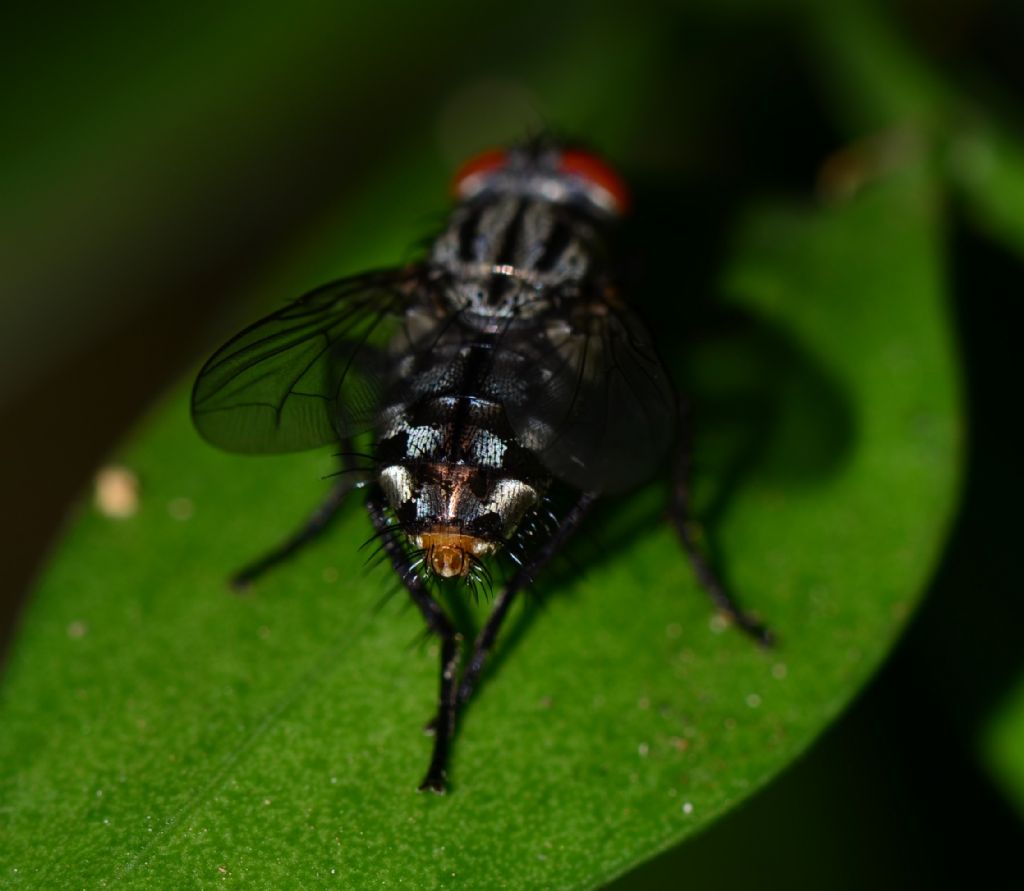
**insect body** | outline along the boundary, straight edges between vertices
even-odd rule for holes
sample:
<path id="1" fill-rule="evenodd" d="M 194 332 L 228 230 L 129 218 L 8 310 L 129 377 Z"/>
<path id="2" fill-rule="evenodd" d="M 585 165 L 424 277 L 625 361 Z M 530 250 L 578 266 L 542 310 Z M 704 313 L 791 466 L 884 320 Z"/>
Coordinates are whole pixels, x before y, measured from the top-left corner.
<path id="1" fill-rule="evenodd" d="M 597 157 L 542 141 L 477 157 L 454 178 L 458 204 L 424 260 L 405 268 L 366 273 L 319 288 L 240 333 L 207 361 L 193 392 L 193 419 L 204 438 L 225 449 L 242 452 L 284 452 L 342 442 L 349 472 L 307 526 L 281 548 L 242 572 L 235 581 L 246 583 L 319 533 L 354 483 L 368 487 L 367 507 L 382 545 L 430 629 L 441 638 L 441 681 L 433 757 L 421 788 L 444 791 L 448 750 L 459 706 L 470 697 L 509 606 L 573 533 L 598 495 L 628 490 L 650 476 L 665 459 L 678 418 L 674 394 L 645 329 L 617 295 L 609 258 L 609 238 L 629 199 L 621 180 Z M 433 579 L 462 579 L 472 585 L 488 578 L 487 559 L 505 553 L 518 563 L 460 673 L 460 636 L 429 590 Z M 695 547 L 687 528 L 686 447 L 674 497 L 674 519 L 700 577 L 720 607 L 762 640 L 766 633 L 739 611 Z M 546 494 L 555 485 L 576 491 L 576 502 L 538 544 L 525 538 L 547 516 Z M 370 439 L 369 466 L 351 465 L 352 443 Z"/>

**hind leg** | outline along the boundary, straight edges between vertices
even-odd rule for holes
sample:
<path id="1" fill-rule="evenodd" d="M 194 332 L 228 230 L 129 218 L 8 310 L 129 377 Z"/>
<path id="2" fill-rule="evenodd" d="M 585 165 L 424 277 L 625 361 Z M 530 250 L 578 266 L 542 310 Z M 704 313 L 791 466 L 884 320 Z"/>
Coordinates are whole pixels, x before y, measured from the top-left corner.
<path id="1" fill-rule="evenodd" d="M 774 643 L 774 636 L 768 628 L 742 609 L 735 598 L 727 588 L 698 544 L 696 524 L 692 514 L 691 493 L 692 455 L 693 440 L 688 407 L 680 399 L 679 418 L 680 441 L 677 461 L 674 469 L 669 508 L 670 519 L 687 554 L 696 576 L 718 610 L 725 615 L 738 627 L 761 645 L 767 647 Z"/>

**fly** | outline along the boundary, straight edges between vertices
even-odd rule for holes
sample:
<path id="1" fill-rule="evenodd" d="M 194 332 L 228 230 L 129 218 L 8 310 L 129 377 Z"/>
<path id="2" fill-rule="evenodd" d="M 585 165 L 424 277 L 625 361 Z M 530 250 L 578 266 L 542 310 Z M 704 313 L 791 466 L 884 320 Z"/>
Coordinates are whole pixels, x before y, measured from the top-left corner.
<path id="1" fill-rule="evenodd" d="M 574 534 L 599 496 L 633 490 L 665 463 L 675 435 L 680 439 L 669 514 L 701 582 L 719 608 L 762 644 L 770 643 L 770 632 L 740 610 L 693 540 L 689 501 L 689 426 L 647 331 L 619 294 L 613 274 L 610 239 L 630 200 L 624 182 L 604 161 L 589 152 L 542 141 L 482 154 L 462 167 L 453 181 L 457 204 L 424 259 L 406 267 L 369 272 L 326 284 L 247 328 L 216 352 L 199 373 L 192 396 L 192 416 L 201 436 L 220 448 L 240 453 L 280 453 L 342 443 L 343 475 L 307 524 L 276 550 L 242 570 L 232 581 L 244 586 L 318 535 L 353 488 L 367 489 L 366 506 L 380 544 L 432 633 L 440 639 L 440 690 L 431 761 L 420 788 L 444 792 L 449 749 L 460 707 L 470 699 L 510 606 Z M 434 580 L 461 580 L 469 587 L 490 583 L 489 560 L 505 554 L 517 564 L 464 661 L 459 633 L 430 590 Z M 575 492 L 572 507 L 549 519 L 550 493 L 555 486 Z M 356 453 L 356 442 L 369 442 L 369 452 Z"/>

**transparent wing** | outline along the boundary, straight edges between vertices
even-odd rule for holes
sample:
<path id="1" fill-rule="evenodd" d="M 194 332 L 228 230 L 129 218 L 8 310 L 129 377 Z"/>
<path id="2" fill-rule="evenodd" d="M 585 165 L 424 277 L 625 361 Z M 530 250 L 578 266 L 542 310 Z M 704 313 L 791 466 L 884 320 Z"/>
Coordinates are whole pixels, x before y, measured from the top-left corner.
<path id="1" fill-rule="evenodd" d="M 232 452 L 271 453 L 303 450 L 337 442 L 340 435 L 353 435 L 369 428 L 379 403 L 385 369 L 384 348 L 398 321 L 415 299 L 423 275 L 420 266 L 364 274 L 330 283 L 311 292 L 242 331 L 213 355 L 198 375 L 192 394 L 192 418 L 201 435 L 214 445 Z"/>
<path id="2" fill-rule="evenodd" d="M 672 387 L 645 328 L 628 309 L 599 301 L 583 305 L 564 322 L 553 318 L 516 347 L 524 367 L 530 369 L 525 397 L 505 403 L 510 422 L 521 443 L 534 450 L 545 466 L 558 478 L 581 490 L 609 493 L 626 491 L 651 476 L 667 451 L 673 433 L 676 411 Z"/>

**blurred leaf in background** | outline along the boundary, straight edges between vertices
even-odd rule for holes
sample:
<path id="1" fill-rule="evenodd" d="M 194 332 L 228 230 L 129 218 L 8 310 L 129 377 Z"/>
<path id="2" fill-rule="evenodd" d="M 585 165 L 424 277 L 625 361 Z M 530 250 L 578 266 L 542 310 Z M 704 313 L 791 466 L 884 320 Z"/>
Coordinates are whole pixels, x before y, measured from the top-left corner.
<path id="1" fill-rule="evenodd" d="M 642 4 L 596 13 L 588 3 L 503 8 L 500 29 L 465 3 L 401 6 L 401 15 L 325 4 L 220 6 L 204 13 L 117 4 L 80 20 L 22 20 L 5 82 L 18 126 L 4 150 L 4 416 L 16 481 L 10 592 L 22 589 L 65 501 L 152 394 L 254 311 L 338 274 L 405 258 L 442 220 L 444 177 L 463 154 L 543 125 L 587 138 L 620 162 L 638 187 L 640 211 L 630 238 L 638 303 L 698 404 L 701 510 L 734 583 L 782 630 L 783 649 L 764 657 L 733 634 L 712 635 L 706 608 L 670 538 L 653 523 L 656 490 L 606 510 L 596 531 L 609 558 L 581 552 L 589 571 L 556 575 L 542 611 L 526 610 L 456 747 L 454 795 L 440 802 L 409 793 L 424 747 L 414 732 L 431 697 L 433 658 L 408 646 L 418 621 L 393 605 L 369 621 L 387 579 L 358 571 L 365 522 L 353 508 L 332 540 L 240 603 L 223 593 L 222 576 L 316 501 L 321 456 L 249 464 L 206 450 L 188 427 L 179 388 L 120 457 L 140 475 L 141 514 L 123 523 L 81 511 L 23 617 L 3 696 L 3 880 L 53 888 L 114 878 L 150 888 L 233 878 L 261 887 L 308 883 L 592 887 L 705 826 L 792 760 L 862 684 L 907 619 L 938 554 L 954 499 L 961 420 L 952 338 L 963 345 L 971 436 L 965 499 L 930 602 L 894 663 L 808 759 L 743 810 L 621 880 L 623 886 L 904 887 L 1000 866 L 1020 828 L 977 767 L 979 752 L 1005 778 L 1023 763 L 1010 695 L 1022 666 L 1010 506 L 1020 497 L 1019 445 L 1003 429 L 1021 264 L 989 240 L 1019 252 L 1023 215 L 1019 88 L 1005 59 L 1020 12 L 1010 5 L 954 3 L 937 15 L 929 5 L 732 3 Z M 977 848 L 957 834 L 962 815 L 984 831 Z"/>

